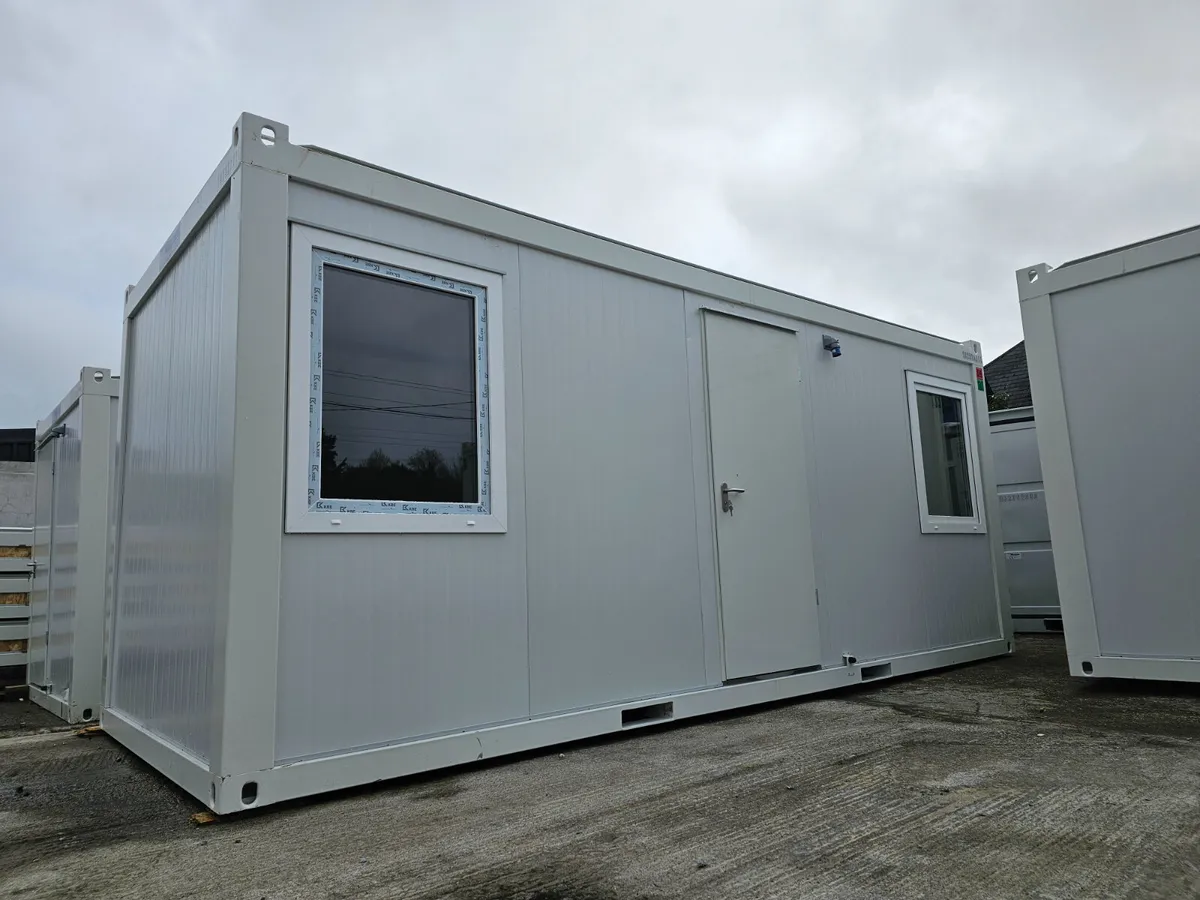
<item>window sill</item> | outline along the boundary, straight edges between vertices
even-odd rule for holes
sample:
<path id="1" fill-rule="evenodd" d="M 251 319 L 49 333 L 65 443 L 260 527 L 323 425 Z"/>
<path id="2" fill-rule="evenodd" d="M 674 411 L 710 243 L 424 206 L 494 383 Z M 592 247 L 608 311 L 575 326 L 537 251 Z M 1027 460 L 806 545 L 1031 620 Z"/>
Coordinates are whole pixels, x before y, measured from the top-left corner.
<path id="1" fill-rule="evenodd" d="M 289 510 L 285 524 L 285 533 L 330 534 L 498 534 L 507 532 L 506 519 L 494 513 L 479 516 L 447 514 L 424 515 L 389 513 L 329 513 L 304 510 L 295 515 Z"/>
<path id="2" fill-rule="evenodd" d="M 938 518 L 930 518 L 921 520 L 921 533 L 926 534 L 986 534 L 987 530 L 984 522 L 974 519 Z"/>

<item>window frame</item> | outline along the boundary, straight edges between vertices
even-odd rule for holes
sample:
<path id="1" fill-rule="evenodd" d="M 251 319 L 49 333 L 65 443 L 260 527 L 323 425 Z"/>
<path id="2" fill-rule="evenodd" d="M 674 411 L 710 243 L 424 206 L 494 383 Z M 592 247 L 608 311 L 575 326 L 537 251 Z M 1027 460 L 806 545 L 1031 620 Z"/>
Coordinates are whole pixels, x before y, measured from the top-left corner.
<path id="1" fill-rule="evenodd" d="M 927 534 L 965 533 L 970 534 L 987 534 L 984 510 L 974 392 L 975 385 L 909 371 L 906 374 L 909 423 L 921 532 Z M 962 404 L 973 516 L 969 517 L 930 515 L 922 449 L 917 395 L 918 391 L 959 400 Z"/>
<path id="2" fill-rule="evenodd" d="M 430 256 L 298 224 L 292 224 L 290 246 L 289 329 L 285 533 L 506 533 L 507 525 L 503 343 L 502 275 Z M 373 500 L 348 500 L 329 509 L 318 509 L 320 473 L 320 360 L 323 336 L 316 330 L 315 273 L 319 265 L 337 264 L 335 259 L 324 258 L 318 263 L 316 253 L 350 258 L 344 268 L 475 297 L 480 328 L 476 335 L 476 418 L 484 433 L 477 449 L 481 503 L 425 503 Z M 370 262 L 396 270 L 391 275 L 372 269 Z M 311 500 L 310 489 L 315 479 L 317 498 Z"/>

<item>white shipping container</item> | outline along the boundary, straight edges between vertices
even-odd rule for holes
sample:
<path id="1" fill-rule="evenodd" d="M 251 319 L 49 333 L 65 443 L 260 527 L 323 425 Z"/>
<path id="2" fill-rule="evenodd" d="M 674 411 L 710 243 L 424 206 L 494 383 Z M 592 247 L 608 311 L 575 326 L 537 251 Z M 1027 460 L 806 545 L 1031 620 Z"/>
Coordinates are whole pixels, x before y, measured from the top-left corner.
<path id="1" fill-rule="evenodd" d="M 234 128 L 232 146 L 126 303 L 114 621 L 104 729 L 218 812 L 227 812 L 449 765 L 1009 653 L 1011 634 L 978 343 L 952 342 L 610 241 L 289 140 L 286 125 L 244 114 Z"/>
<path id="2" fill-rule="evenodd" d="M 110 503 L 120 377 L 103 368 L 83 368 L 78 383 L 36 428 L 36 473 L 32 554 L 33 576 L 30 593 L 28 672 L 30 699 L 69 722 L 76 723 L 98 718 L 101 709 L 104 665 L 106 590 L 108 584 Z"/>
<path id="3" fill-rule="evenodd" d="M 1200 681 L 1200 565 L 1199 478 L 1195 475 L 1200 452 L 1200 399 L 1189 371 L 1191 343 L 1200 333 L 1200 227 L 1078 260 L 1053 269 L 1044 264 L 1018 270 L 1017 276 L 1032 392 L 1038 419 L 1037 433 L 1070 669 L 1076 676 Z"/>
<path id="4" fill-rule="evenodd" d="M 1000 524 L 1003 537 L 1011 613 L 1016 633 L 1062 632 L 1062 622 L 1055 579 L 1053 555 L 1037 441 L 1036 426 L 1033 407 L 990 411 L 991 439 L 1001 514 Z"/>

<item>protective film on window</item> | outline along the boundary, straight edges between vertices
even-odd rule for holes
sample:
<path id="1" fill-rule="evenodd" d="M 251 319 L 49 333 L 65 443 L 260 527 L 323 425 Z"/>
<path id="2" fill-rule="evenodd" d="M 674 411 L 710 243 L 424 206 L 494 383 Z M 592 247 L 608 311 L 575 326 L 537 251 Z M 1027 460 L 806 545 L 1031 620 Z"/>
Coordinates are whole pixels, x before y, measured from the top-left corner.
<path id="1" fill-rule="evenodd" d="M 974 516 L 968 445 L 964 416 L 963 401 L 959 398 L 918 390 L 916 396 L 920 442 L 928 515 L 933 516 L 970 518 Z"/>
<path id="2" fill-rule="evenodd" d="M 312 272 L 308 500 L 310 511 L 430 515 L 490 513 L 490 451 L 488 435 L 486 288 L 324 250 L 314 250 Z"/>

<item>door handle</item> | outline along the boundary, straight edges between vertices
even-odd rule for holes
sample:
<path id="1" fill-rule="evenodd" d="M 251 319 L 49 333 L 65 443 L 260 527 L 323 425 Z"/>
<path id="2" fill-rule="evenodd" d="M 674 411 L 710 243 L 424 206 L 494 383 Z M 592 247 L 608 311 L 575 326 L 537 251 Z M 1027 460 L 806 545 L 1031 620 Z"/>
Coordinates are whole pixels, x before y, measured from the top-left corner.
<path id="1" fill-rule="evenodd" d="M 745 489 L 731 488 L 727 482 L 721 484 L 721 503 L 722 511 L 732 513 L 733 511 L 732 494 L 740 494 L 745 492 Z"/>

